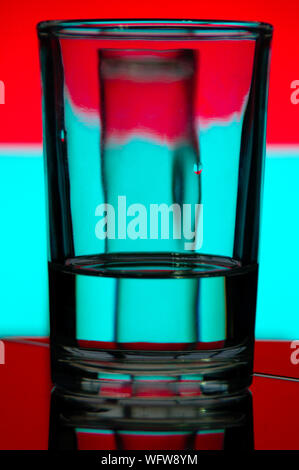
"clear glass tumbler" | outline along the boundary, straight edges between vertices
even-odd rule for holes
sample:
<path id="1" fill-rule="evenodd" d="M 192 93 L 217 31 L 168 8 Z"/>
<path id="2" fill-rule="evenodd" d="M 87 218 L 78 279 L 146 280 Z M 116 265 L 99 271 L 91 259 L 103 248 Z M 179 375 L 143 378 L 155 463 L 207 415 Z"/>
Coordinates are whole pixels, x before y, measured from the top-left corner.
<path id="1" fill-rule="evenodd" d="M 269 24 L 184 20 L 45 21 L 38 25 L 43 95 L 44 153 L 45 157 L 49 229 L 49 272 L 52 372 L 53 380 L 58 388 L 72 394 L 98 400 L 141 397 L 166 395 L 183 399 L 224 398 L 249 386 L 251 382 L 258 269 L 258 248 L 264 157 L 269 56 L 272 28 Z"/>

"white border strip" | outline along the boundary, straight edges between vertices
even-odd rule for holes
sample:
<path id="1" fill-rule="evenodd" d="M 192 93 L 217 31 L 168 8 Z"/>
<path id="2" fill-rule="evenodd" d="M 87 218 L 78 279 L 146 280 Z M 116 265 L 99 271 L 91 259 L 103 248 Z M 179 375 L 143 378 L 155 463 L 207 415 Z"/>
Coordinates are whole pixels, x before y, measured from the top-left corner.
<path id="1" fill-rule="evenodd" d="M 28 153 L 31 157 L 35 156 L 39 157 L 42 155 L 43 149 L 42 144 L 35 143 L 29 144 L 11 144 L 7 143 L 9 144 L 0 144 L 0 153 L 1 155 L 14 157 L 14 156 L 19 157 L 26 157 Z"/>
<path id="2" fill-rule="evenodd" d="M 266 147 L 266 155 L 271 158 L 274 157 L 282 157 L 285 153 L 285 157 L 299 157 L 299 144 L 297 145 L 285 144 L 268 144 Z"/>
<path id="3" fill-rule="evenodd" d="M 23 144 L 14 144 L 6 143 L 4 144 L 0 144 L 0 154 L 9 156 L 26 157 L 28 153 L 31 156 L 41 156 L 43 152 L 43 147 L 41 143 Z M 268 144 L 266 147 L 266 151 L 267 157 L 281 157 L 285 154 L 286 157 L 299 157 L 299 145 L 293 144 Z"/>

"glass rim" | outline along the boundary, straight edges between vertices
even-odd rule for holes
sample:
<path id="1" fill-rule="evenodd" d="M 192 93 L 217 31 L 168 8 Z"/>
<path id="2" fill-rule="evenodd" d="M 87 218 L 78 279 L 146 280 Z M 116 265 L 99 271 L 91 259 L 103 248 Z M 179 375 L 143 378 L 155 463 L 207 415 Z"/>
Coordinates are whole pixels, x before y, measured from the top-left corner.
<path id="1" fill-rule="evenodd" d="M 69 20 L 54 20 L 42 21 L 37 24 L 37 29 L 39 36 L 43 36 L 74 37 L 101 37 L 103 34 L 105 37 L 116 34 L 120 37 L 129 36 L 137 33 L 150 36 L 153 34 L 157 37 L 160 33 L 163 38 L 165 34 L 171 36 L 179 34 L 182 37 L 191 35 L 194 39 L 206 38 L 208 36 L 212 38 L 228 38 L 232 37 L 241 39 L 245 37 L 252 36 L 256 37 L 262 35 L 272 38 L 273 26 L 269 23 L 253 21 L 242 21 L 187 19 L 81 19 Z"/>

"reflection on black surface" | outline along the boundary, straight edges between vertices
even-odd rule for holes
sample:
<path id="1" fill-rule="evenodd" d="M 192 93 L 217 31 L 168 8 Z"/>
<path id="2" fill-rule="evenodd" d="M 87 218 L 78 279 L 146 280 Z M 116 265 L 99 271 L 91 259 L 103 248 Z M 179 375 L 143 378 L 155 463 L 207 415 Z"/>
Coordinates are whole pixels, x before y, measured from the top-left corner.
<path id="1" fill-rule="evenodd" d="M 246 450 L 253 450 L 253 429 L 252 398 L 250 392 L 228 398 L 227 402 L 206 399 L 206 405 L 190 400 L 185 401 L 146 398 L 142 400 L 119 401 L 107 399 L 105 403 L 88 400 L 84 402 L 73 396 L 65 395 L 55 390 L 52 392 L 49 440 L 49 448 L 55 450 L 227 450 L 231 449 Z"/>

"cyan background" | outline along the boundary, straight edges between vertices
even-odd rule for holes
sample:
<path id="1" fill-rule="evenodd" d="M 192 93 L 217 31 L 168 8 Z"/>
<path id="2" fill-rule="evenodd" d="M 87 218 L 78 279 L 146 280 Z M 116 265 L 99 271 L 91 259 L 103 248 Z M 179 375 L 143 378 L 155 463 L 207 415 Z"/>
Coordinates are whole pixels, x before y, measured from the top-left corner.
<path id="1" fill-rule="evenodd" d="M 49 334 L 47 279 L 47 260 L 43 163 L 40 147 L 0 148 L 0 199 L 1 221 L 0 239 L 1 259 L 0 282 L 0 336 L 45 336 Z M 271 147 L 267 151 L 260 251 L 260 268 L 256 331 L 256 337 L 260 339 L 278 339 L 291 340 L 299 338 L 299 277 L 298 273 L 299 259 L 299 150 L 286 147 Z"/>

